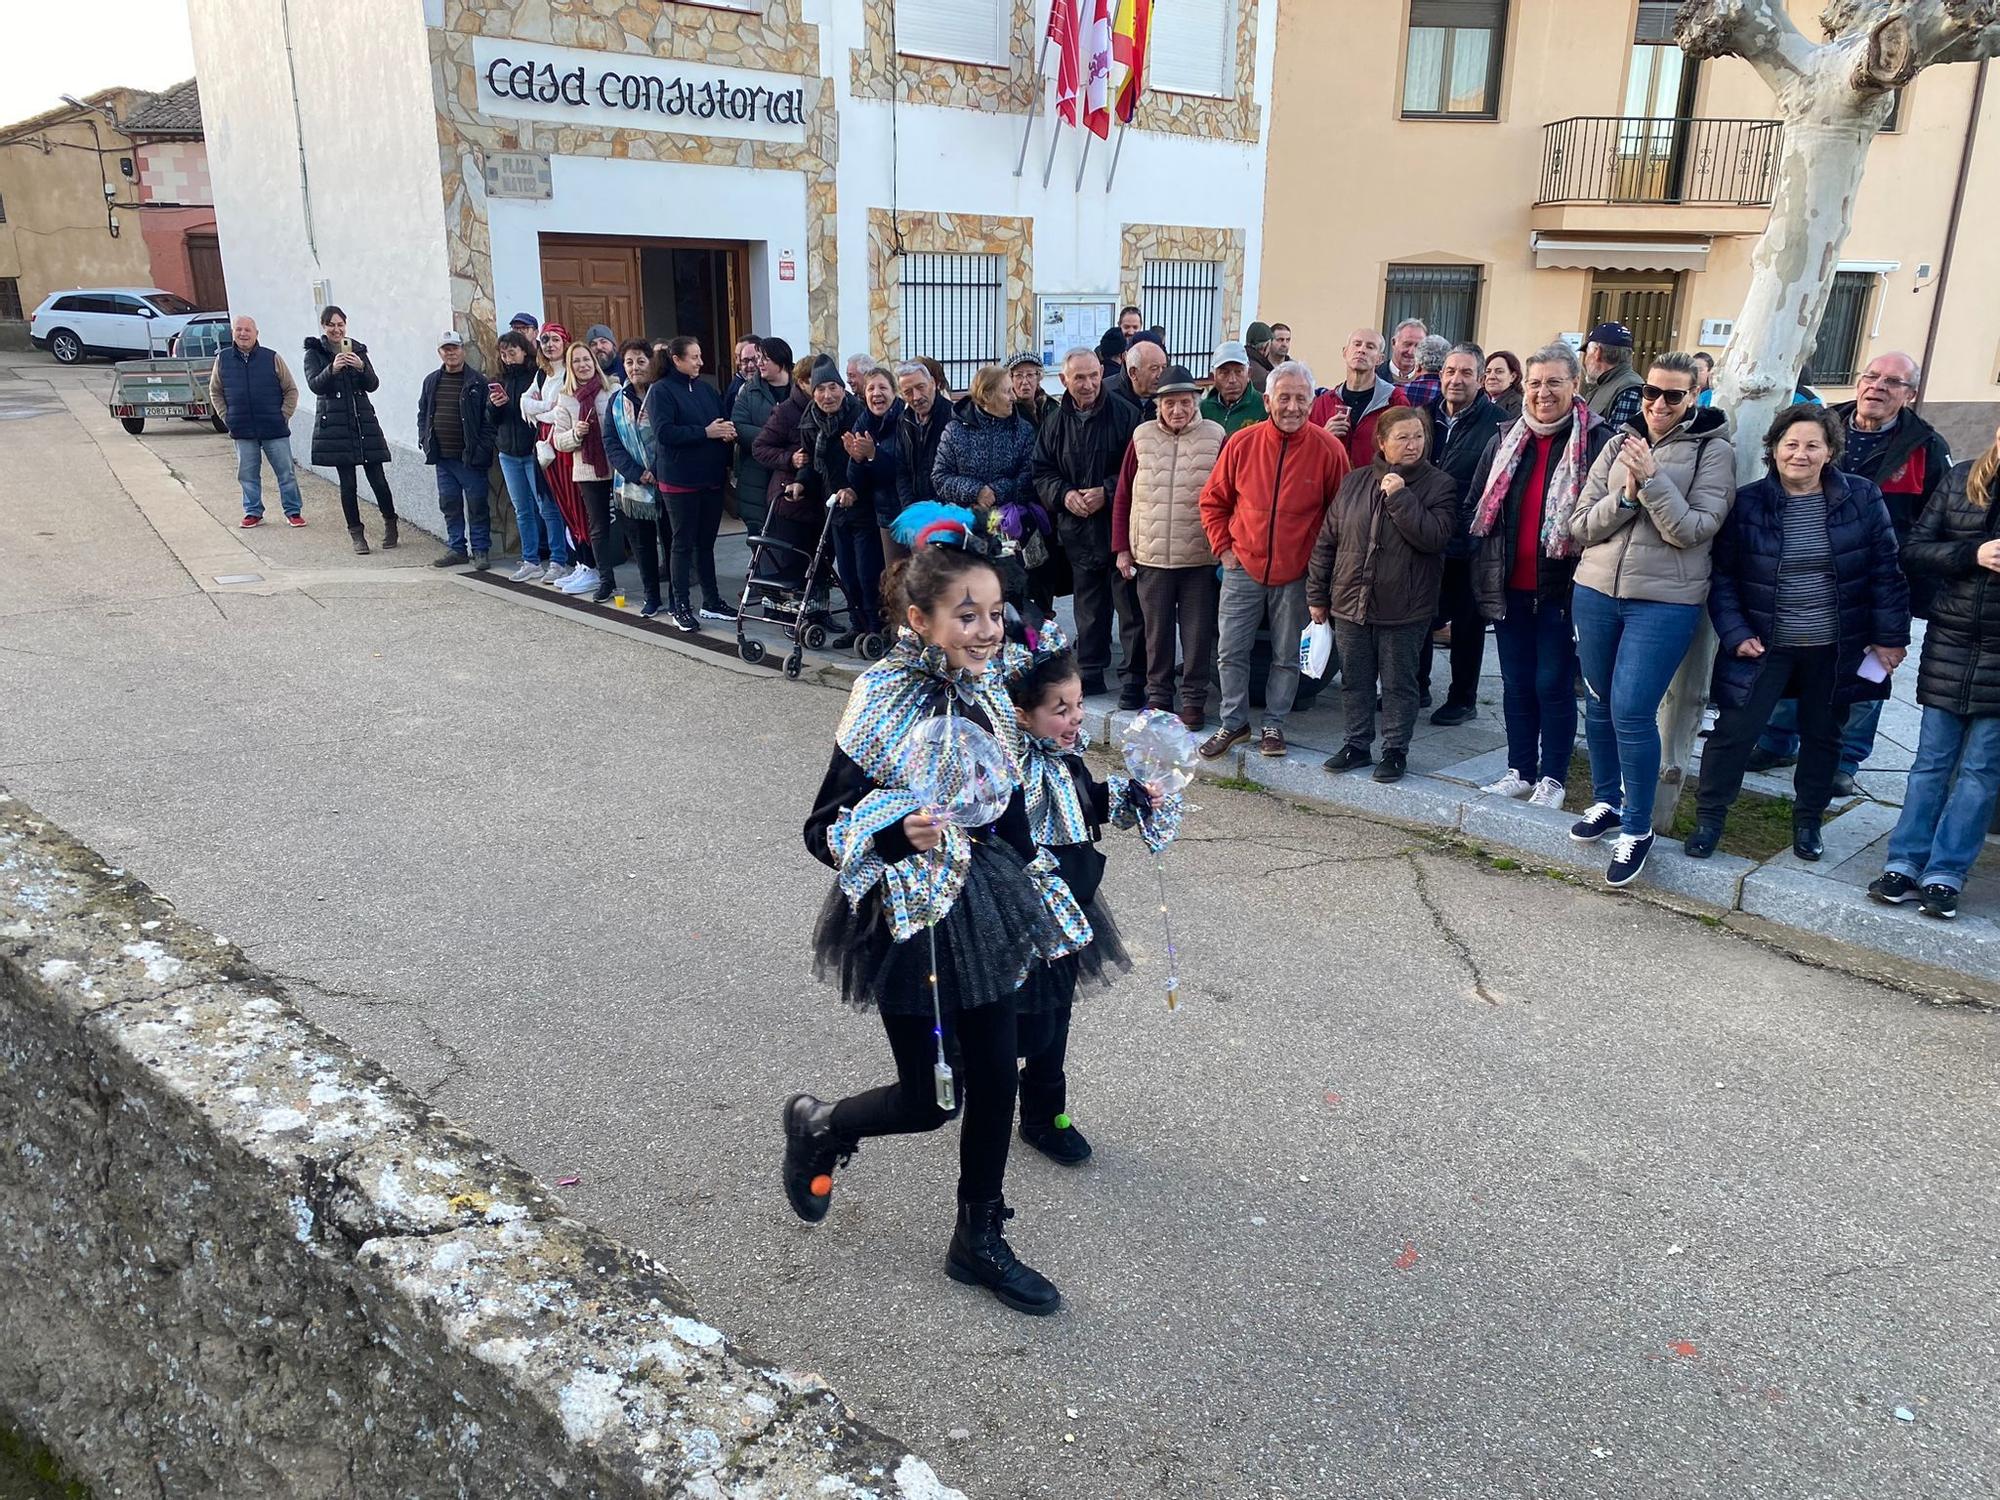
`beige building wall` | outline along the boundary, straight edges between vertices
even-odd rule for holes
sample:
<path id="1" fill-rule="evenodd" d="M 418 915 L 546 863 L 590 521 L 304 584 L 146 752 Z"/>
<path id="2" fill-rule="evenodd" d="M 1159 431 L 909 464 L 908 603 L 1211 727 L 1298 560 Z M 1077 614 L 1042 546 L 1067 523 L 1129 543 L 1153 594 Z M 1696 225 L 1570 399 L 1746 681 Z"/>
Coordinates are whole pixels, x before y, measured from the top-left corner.
<path id="1" fill-rule="evenodd" d="M 136 159 L 136 147 L 98 114 L 95 139 L 88 119 L 69 109 L 0 128 L 0 199 L 4 200 L 6 222 L 0 225 L 0 277 L 16 278 L 24 316 L 51 292 L 79 286 L 152 285 L 149 252 L 134 208 L 114 208 L 121 230 L 115 239 L 108 230 L 104 182 L 112 184 L 118 204 L 130 204 L 137 196 L 138 180 L 121 175 L 120 156 Z M 96 96 L 123 114 L 145 96 L 119 91 Z M 100 177 L 99 146 L 104 152 Z"/>
<path id="2" fill-rule="evenodd" d="M 1261 289 L 1254 317 L 1291 323 L 1295 347 L 1330 384 L 1348 331 L 1383 319 L 1385 274 L 1392 264 L 1477 264 L 1484 273 L 1474 335 L 1487 347 L 1525 351 L 1560 334 L 1586 330 L 1593 274 L 1589 269 L 1536 269 L 1533 232 L 1585 239 L 1709 239 L 1706 264 L 1679 276 L 1675 343 L 1693 349 L 1703 319 L 1734 318 L 1747 283 L 1749 255 L 1766 216 L 1761 210 L 1670 205 L 1537 208 L 1545 124 L 1572 116 L 1622 115 L 1638 0 L 1512 0 L 1495 120 L 1406 120 L 1399 117 L 1411 0 L 1359 4 L 1282 0 L 1278 23 Z M 1871 298 L 1859 361 L 1891 348 L 1923 353 L 1976 78 L 1975 66 L 1960 64 L 1927 70 L 1905 93 L 1898 130 L 1882 136 L 1873 150 L 1843 260 L 1895 262 Z M 2000 220 L 2000 81 L 1988 91 L 1925 404 L 1949 424 L 1959 449 L 2000 410 L 2000 288 L 1989 268 Z M 1769 92 L 1746 63 L 1722 60 L 1701 66 L 1693 108 L 1698 117 L 1761 119 L 1773 115 Z M 1818 0 L 1793 0 L 1800 29 L 1817 36 Z M 1824 387 L 1829 399 L 1844 399 L 1850 388 Z"/>

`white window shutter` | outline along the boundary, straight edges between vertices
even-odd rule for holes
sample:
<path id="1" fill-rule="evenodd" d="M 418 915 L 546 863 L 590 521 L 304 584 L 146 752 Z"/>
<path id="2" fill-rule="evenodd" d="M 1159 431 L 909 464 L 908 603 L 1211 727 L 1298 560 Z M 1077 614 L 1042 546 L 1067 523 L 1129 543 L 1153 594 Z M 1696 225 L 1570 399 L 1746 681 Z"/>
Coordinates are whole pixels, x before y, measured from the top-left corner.
<path id="1" fill-rule="evenodd" d="M 1234 93 L 1234 35 L 1236 15 L 1236 0 L 1163 0 L 1153 8 L 1146 88 L 1227 98 Z"/>
<path id="2" fill-rule="evenodd" d="M 989 65 L 1006 65 L 1010 59 L 1013 5 L 1010 0 L 892 0 L 896 51 L 904 54 Z"/>

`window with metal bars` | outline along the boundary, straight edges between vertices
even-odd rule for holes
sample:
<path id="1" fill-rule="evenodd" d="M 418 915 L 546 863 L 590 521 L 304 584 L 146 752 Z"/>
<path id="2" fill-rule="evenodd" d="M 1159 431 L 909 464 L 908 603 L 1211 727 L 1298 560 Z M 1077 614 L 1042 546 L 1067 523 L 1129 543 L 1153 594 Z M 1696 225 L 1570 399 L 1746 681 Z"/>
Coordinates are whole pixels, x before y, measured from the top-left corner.
<path id="1" fill-rule="evenodd" d="M 1214 351 L 1222 338 L 1222 265 L 1215 260 L 1147 259 L 1143 261 L 1140 304 L 1145 325 L 1165 327 L 1169 363 L 1185 364 L 1192 371 L 1205 374 Z"/>
<path id="2" fill-rule="evenodd" d="M 1391 265 L 1386 275 L 1383 328 L 1388 331 L 1407 318 L 1422 319 L 1428 332 L 1456 343 L 1474 339 L 1481 273 L 1478 266 L 1436 265 Z"/>
<path id="3" fill-rule="evenodd" d="M 0 277 L 0 320 L 21 321 L 24 317 L 23 305 L 20 298 L 18 279 L 13 277 Z"/>
<path id="4" fill-rule="evenodd" d="M 1818 333 L 1810 363 L 1811 377 L 1815 384 L 1838 386 L 1852 385 L 1856 375 L 1869 300 L 1877 276 L 1871 272 L 1837 271 Z"/>
<path id="5" fill-rule="evenodd" d="M 979 366 L 1004 359 L 1006 351 L 1005 259 L 1000 254 L 905 253 L 901 261 L 902 358 L 931 357 L 942 363 L 953 391 L 965 392 Z"/>

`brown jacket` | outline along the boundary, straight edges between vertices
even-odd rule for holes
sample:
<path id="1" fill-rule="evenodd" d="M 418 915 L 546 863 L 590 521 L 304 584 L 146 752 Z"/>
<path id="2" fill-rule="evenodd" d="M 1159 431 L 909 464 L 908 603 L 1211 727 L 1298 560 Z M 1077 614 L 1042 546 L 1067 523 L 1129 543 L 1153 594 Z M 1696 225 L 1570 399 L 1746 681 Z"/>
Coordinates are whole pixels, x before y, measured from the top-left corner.
<path id="1" fill-rule="evenodd" d="M 1113 552 L 1130 551 L 1137 566 L 1156 568 L 1214 567 L 1216 559 L 1203 529 L 1199 505 L 1201 492 L 1218 459 L 1226 434 L 1218 423 L 1198 418 L 1179 434 L 1170 433 L 1157 419 L 1141 424 L 1134 432 L 1121 472 L 1113 513 Z"/>
<path id="2" fill-rule="evenodd" d="M 1308 606 L 1326 608 L 1334 619 L 1350 624 L 1388 627 L 1430 622 L 1437 608 L 1446 546 L 1455 528 L 1457 487 L 1449 476 L 1426 461 L 1393 469 L 1379 459 L 1347 475 L 1329 508 L 1313 552 L 1307 579 Z M 1392 472 L 1403 480 L 1403 487 L 1385 498 L 1381 483 Z"/>

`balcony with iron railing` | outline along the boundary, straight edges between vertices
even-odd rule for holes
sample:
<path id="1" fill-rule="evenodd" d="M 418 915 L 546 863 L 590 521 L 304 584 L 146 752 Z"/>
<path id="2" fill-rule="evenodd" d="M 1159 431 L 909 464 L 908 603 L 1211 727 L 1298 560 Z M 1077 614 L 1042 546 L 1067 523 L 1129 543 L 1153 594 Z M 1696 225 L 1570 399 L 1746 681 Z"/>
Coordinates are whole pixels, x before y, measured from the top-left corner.
<path id="1" fill-rule="evenodd" d="M 1542 160 L 1532 221 L 1539 230 L 1646 231 L 1669 229 L 1711 234 L 1756 233 L 1762 230 L 1772 198 L 1782 134 L 1781 122 L 1773 120 L 1692 118 L 1574 117 L 1545 124 Z"/>

